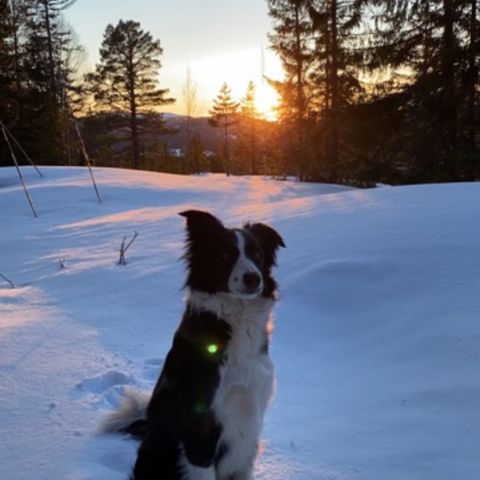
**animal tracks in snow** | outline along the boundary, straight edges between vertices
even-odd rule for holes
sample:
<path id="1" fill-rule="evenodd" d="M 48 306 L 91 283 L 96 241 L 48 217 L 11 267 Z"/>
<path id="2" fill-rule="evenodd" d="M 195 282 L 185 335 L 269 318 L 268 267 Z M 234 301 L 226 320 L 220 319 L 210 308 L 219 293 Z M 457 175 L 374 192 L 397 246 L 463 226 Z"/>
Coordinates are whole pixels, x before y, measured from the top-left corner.
<path id="1" fill-rule="evenodd" d="M 120 385 L 126 385 L 134 383 L 133 378 L 123 373 L 118 371 L 113 370 L 105 373 L 101 375 L 86 379 L 79 383 L 77 386 L 78 390 L 87 391 L 93 393 L 102 393 L 108 389 L 115 386 Z"/>
<path id="2" fill-rule="evenodd" d="M 76 385 L 72 393 L 73 398 L 78 398 L 87 396 L 92 404 L 101 408 L 101 406 L 110 408 L 118 405 L 123 394 L 123 390 L 126 386 L 135 385 L 135 380 L 131 376 L 116 370 L 110 370 L 100 375 L 85 379 Z"/>
<path id="3" fill-rule="evenodd" d="M 73 398 L 85 400 L 96 408 L 114 409 L 121 403 L 126 388 L 132 388 L 136 390 L 152 390 L 158 377 L 164 361 L 164 358 L 152 358 L 144 360 L 140 373 L 128 374 L 116 369 L 112 369 L 98 375 L 84 379 L 77 384 L 72 390 L 71 394 Z"/>

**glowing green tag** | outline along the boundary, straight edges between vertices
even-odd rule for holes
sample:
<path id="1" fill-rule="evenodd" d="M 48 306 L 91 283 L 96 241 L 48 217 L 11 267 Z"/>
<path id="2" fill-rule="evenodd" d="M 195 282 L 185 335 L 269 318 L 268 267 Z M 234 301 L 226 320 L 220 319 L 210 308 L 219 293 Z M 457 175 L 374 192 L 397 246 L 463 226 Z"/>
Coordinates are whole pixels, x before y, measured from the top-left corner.
<path id="1" fill-rule="evenodd" d="M 211 344 L 207 346 L 207 350 L 210 354 L 214 354 L 217 353 L 218 349 L 218 346 L 215 344 Z"/>

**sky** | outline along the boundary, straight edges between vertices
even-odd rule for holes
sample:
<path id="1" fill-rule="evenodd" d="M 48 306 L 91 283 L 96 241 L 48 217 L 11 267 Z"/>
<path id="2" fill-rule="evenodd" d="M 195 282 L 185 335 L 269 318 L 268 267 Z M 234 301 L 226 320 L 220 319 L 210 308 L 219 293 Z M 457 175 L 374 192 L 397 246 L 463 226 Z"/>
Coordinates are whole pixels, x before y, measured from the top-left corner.
<path id="1" fill-rule="evenodd" d="M 267 34 L 271 29 L 266 0 L 244 0 L 240 1 L 224 0 L 176 0 L 169 2 L 161 0 L 78 0 L 64 13 L 68 24 L 74 28 L 80 43 L 86 50 L 86 70 L 93 69 L 99 57 L 98 52 L 107 23 L 116 24 L 120 19 L 139 21 L 143 29 L 150 32 L 155 39 L 159 39 L 164 50 L 159 78 L 161 88 L 169 88 L 172 96 L 178 100 L 164 109 L 174 113 L 186 113 L 182 96 L 182 87 L 185 82 L 188 65 L 198 92 L 198 107 L 194 115 L 199 116 L 207 113 L 223 82 L 227 82 L 235 98 L 240 99 L 245 93 L 249 80 L 255 81 L 257 91 L 257 105 L 268 116 L 277 96 L 262 78 L 262 70 L 269 77 L 279 79 L 283 76 L 279 58 L 269 50 Z"/>

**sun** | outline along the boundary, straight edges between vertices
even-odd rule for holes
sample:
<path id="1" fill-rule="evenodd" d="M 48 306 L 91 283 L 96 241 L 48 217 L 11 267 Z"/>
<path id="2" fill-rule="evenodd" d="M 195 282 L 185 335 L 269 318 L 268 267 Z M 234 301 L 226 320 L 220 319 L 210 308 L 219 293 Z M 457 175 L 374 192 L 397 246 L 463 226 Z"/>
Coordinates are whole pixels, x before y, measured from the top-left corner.
<path id="1" fill-rule="evenodd" d="M 252 48 L 243 50 L 216 55 L 191 62 L 192 75 L 197 87 L 199 107 L 198 115 L 208 115 L 208 111 L 222 84 L 226 82 L 231 89 L 233 98 L 238 102 L 245 96 L 248 83 L 252 80 L 255 85 L 256 107 L 261 116 L 267 120 L 272 121 L 277 120 L 276 108 L 279 100 L 276 92 L 263 77 L 278 79 L 283 77 L 283 72 L 280 61 L 271 51 L 263 52 L 261 48 Z"/>
<path id="2" fill-rule="evenodd" d="M 269 121 L 276 121 L 278 118 L 277 109 L 279 101 L 278 93 L 276 92 L 274 88 L 264 81 L 264 82 L 257 86 L 255 103 L 258 111 L 263 118 Z"/>

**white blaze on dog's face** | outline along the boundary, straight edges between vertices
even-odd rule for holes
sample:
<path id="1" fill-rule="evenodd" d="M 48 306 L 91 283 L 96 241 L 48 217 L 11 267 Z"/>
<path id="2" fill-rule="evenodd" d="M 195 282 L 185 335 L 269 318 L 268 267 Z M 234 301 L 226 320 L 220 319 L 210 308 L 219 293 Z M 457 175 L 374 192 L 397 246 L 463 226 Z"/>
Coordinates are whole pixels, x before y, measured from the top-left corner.
<path id="1" fill-rule="evenodd" d="M 238 255 L 237 259 L 233 266 L 228 282 L 229 293 L 236 297 L 248 299 L 256 298 L 262 293 L 264 285 L 259 263 L 261 263 L 262 257 L 260 246 L 253 244 L 252 239 L 246 238 L 244 231 L 237 230 L 235 233 L 237 243 Z"/>
<path id="2" fill-rule="evenodd" d="M 273 298 L 277 286 L 270 272 L 276 261 L 276 250 L 285 245 L 280 235 L 273 228 L 261 223 L 248 223 L 242 228 L 231 229 L 226 227 L 215 217 L 207 212 L 195 210 L 189 210 L 181 213 L 187 220 L 187 237 L 185 253 L 185 258 L 187 266 L 187 278 L 185 284 L 190 290 L 200 291 L 212 294 L 224 292 L 236 297 L 246 299 L 253 299 L 261 296 Z"/>

